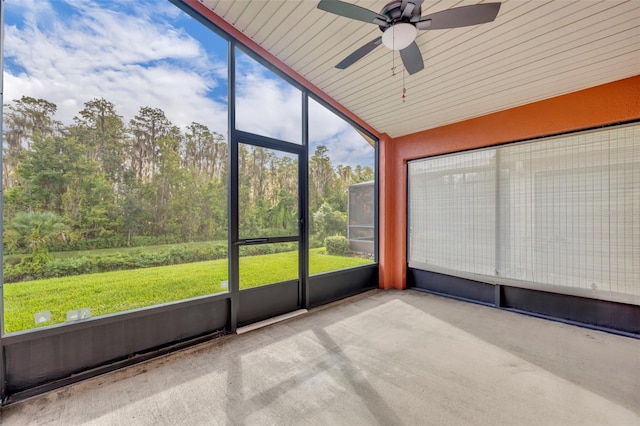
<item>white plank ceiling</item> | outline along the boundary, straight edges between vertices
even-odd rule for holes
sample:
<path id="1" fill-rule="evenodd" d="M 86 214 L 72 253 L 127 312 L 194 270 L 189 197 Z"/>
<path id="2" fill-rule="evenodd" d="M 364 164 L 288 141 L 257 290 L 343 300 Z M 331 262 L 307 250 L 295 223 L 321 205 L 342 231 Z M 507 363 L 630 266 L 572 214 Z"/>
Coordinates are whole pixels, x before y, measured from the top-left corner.
<path id="1" fill-rule="evenodd" d="M 318 10 L 314 0 L 299 1 L 201 0 L 205 5 L 380 132 L 397 137 L 640 74 L 640 0 L 619 1 L 569 0 L 542 1 L 504 0 L 496 21 L 478 26 L 446 30 L 420 31 L 416 40 L 424 57 L 425 69 L 403 79 L 404 72 L 398 54 L 394 59 L 399 71 L 392 77 L 393 53 L 382 45 L 346 70 L 334 69 L 335 65 L 354 50 L 381 34 L 377 26 L 347 19 Z M 454 7 L 479 3 L 483 1 L 425 0 L 422 15 Z M 354 4 L 379 12 L 388 1 L 349 0 Z M 407 90 L 406 103 L 402 101 L 403 83 Z"/>

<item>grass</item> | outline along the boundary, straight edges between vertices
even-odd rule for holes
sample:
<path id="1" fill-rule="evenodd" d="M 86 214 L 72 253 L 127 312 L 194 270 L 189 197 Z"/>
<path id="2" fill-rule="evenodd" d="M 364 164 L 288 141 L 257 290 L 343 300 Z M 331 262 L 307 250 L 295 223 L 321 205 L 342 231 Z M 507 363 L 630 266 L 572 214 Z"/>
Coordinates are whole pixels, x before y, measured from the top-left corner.
<path id="1" fill-rule="evenodd" d="M 4 285 L 5 332 L 12 332 L 34 328 L 34 313 L 50 310 L 52 320 L 41 325 L 50 325 L 66 321 L 66 311 L 90 307 L 93 316 L 108 314 L 226 291 L 220 283 L 228 278 L 228 265 L 226 259 L 212 261 L 121 271 L 30 281 Z M 274 254 L 245 257 L 240 258 L 240 283 L 242 289 L 296 278 L 298 274 L 298 252 L 285 252 Z M 324 248 L 310 250 L 310 273 L 313 274 L 370 263 L 367 259 L 325 255 Z"/>

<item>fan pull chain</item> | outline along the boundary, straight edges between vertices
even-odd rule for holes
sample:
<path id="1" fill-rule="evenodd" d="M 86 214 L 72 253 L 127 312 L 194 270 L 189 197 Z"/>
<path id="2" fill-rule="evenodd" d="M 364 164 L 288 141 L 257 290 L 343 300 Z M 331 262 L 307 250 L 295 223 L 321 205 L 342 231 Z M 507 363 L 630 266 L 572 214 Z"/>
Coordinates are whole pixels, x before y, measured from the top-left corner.
<path id="1" fill-rule="evenodd" d="M 402 98 L 402 102 L 405 103 L 406 99 L 406 91 L 405 80 L 405 76 L 406 72 L 403 72 L 403 76 L 402 74 L 403 80 Z"/>
<path id="2" fill-rule="evenodd" d="M 403 84 L 402 93 L 402 102 L 405 103 L 406 101 L 406 92 L 405 79 L 406 69 L 403 69 L 402 76 L 402 86 Z M 391 67 L 392 76 L 393 78 L 396 74 L 395 57 L 395 50 L 392 50 L 392 69 Z M 394 38 L 393 43 L 395 46 L 395 33 L 394 31 L 393 36 Z"/>
<path id="3" fill-rule="evenodd" d="M 392 51 L 392 63 L 391 74 L 393 78 L 396 74 L 395 57 L 395 53 L 396 52 Z"/>
<path id="4" fill-rule="evenodd" d="M 395 76 L 395 54 L 395 50 L 392 50 L 392 77 Z M 393 31 L 392 34 L 392 39 L 393 37 L 392 43 L 395 47 L 395 31 Z"/>

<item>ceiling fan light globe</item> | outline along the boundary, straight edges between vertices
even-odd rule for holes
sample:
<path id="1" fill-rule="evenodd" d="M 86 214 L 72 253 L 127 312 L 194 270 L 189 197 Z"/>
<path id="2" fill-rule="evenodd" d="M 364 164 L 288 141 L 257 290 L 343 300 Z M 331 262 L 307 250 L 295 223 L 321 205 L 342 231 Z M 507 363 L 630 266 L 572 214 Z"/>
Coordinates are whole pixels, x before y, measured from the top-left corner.
<path id="1" fill-rule="evenodd" d="M 382 35 L 382 41 L 385 46 L 393 50 L 401 50 L 407 47 L 415 40 L 417 33 L 417 29 L 413 24 L 407 23 L 398 23 L 387 28 Z"/>

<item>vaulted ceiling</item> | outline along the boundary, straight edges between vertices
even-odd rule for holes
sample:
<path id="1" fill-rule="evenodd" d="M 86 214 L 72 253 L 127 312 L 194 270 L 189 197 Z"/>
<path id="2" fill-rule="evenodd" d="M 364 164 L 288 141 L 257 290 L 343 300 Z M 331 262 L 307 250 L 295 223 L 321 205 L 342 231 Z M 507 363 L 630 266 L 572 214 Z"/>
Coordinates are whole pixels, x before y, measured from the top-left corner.
<path id="1" fill-rule="evenodd" d="M 413 75 L 405 75 L 399 55 L 381 46 L 345 70 L 336 69 L 335 65 L 356 49 L 380 35 L 380 29 L 375 25 L 340 17 L 317 9 L 317 0 L 293 1 L 201 0 L 209 9 L 242 32 L 377 130 L 395 137 L 420 131 L 640 74 L 640 1 L 595 0 L 566 0 L 544 1 L 504 0 L 495 22 L 475 26 L 445 30 L 420 31 L 416 40 L 424 57 L 425 69 Z M 454 7 L 480 3 L 481 1 L 425 0 L 422 6 L 422 15 Z M 389 1 L 347 0 L 356 5 L 379 12 Z M 401 99 L 406 86 L 406 100 Z"/>

